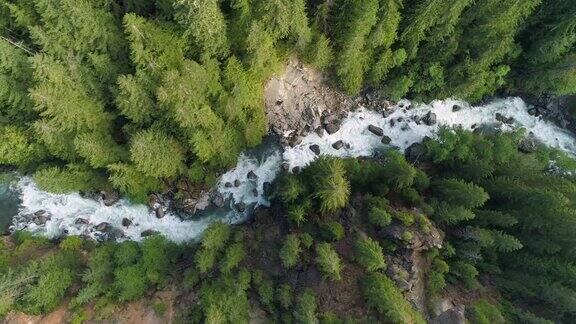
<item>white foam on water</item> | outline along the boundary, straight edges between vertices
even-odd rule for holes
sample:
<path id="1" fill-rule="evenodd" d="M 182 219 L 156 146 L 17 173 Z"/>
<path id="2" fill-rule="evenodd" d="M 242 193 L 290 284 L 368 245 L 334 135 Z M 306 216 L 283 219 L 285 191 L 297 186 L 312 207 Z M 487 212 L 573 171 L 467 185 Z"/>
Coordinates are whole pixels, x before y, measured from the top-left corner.
<path id="1" fill-rule="evenodd" d="M 175 215 L 169 213 L 159 220 L 145 205 L 135 204 L 122 200 L 111 206 L 107 206 L 96 200 L 84 198 L 77 193 L 69 194 L 54 194 L 40 190 L 30 178 L 24 177 L 18 182 L 22 200 L 21 208 L 19 215 L 15 217 L 13 229 L 25 229 L 31 232 L 53 238 L 61 235 L 66 230 L 69 235 L 85 235 L 97 239 L 100 233 L 93 230 L 94 226 L 104 222 L 108 223 L 115 228 L 123 230 L 126 239 L 138 241 L 142 239 L 141 232 L 147 230 L 156 230 L 175 242 L 184 242 L 197 238 L 209 224 L 211 220 L 207 218 L 195 221 L 184 221 Z M 45 225 L 36 225 L 27 215 L 41 210 L 46 211 L 50 218 Z M 122 227 L 122 221 L 126 217 L 133 222 L 129 227 Z M 74 224 L 78 218 L 85 219 L 90 224 Z"/>
<path id="2" fill-rule="evenodd" d="M 316 133 L 312 133 L 303 138 L 300 144 L 285 150 L 284 159 L 289 163 L 291 168 L 296 166 L 301 167 L 306 166 L 318 156 L 309 148 L 314 144 L 319 145 L 321 154 L 342 157 L 372 156 L 375 150 L 385 147 L 380 138 L 368 130 L 368 125 L 374 125 L 382 129 L 385 136 L 391 137 L 390 145 L 394 146 L 403 151 L 411 145 L 421 141 L 427 136 L 435 138 L 441 126 L 460 126 L 464 129 L 471 130 L 476 126 L 498 123 L 501 131 L 510 131 L 522 127 L 545 145 L 561 149 L 573 155 L 576 155 L 576 146 L 573 134 L 541 118 L 530 115 L 527 106 L 521 98 L 509 98 L 496 100 L 487 105 L 474 107 L 464 102 L 450 99 L 433 101 L 429 104 L 414 104 L 406 100 L 400 101 L 396 106 L 392 107 L 393 112 L 384 119 L 382 112 L 372 111 L 362 108 L 350 113 L 337 132 L 320 137 Z M 422 122 L 416 123 L 414 116 L 421 120 L 430 112 L 436 114 L 437 123 L 429 126 Z M 496 113 L 515 119 L 512 125 L 501 123 L 496 120 Z M 350 145 L 336 150 L 331 145 L 340 140 Z M 459 105 L 461 109 L 453 112 L 453 105 Z M 410 109 L 402 108 L 412 104 Z M 394 126 L 389 122 L 394 119 Z"/>
<path id="3" fill-rule="evenodd" d="M 282 155 L 280 151 L 275 151 L 261 160 L 244 154 L 240 154 L 237 164 L 235 168 L 222 175 L 216 189 L 226 197 L 232 196 L 232 202 L 242 202 L 247 205 L 254 204 L 257 206 L 269 206 L 270 204 L 264 194 L 264 183 L 273 181 L 279 171 L 282 160 Z M 250 171 L 254 172 L 257 176 L 256 180 L 250 180 L 247 176 Z M 241 181 L 238 187 L 233 186 L 236 180 Z M 257 195 L 254 195 L 254 189 L 257 189 Z M 225 187 L 228 182 L 229 187 Z"/>
<path id="4" fill-rule="evenodd" d="M 15 219 L 14 228 L 25 228 L 33 232 L 50 237 L 59 236 L 66 229 L 70 235 L 86 235 L 98 237 L 93 227 L 104 221 L 123 231 L 126 239 L 141 240 L 141 232 L 150 229 L 160 232 L 172 241 L 183 242 L 198 238 L 206 227 L 216 218 L 232 223 L 242 222 L 249 212 L 239 213 L 230 208 L 236 203 L 242 202 L 247 206 L 268 206 L 269 202 L 264 194 L 264 183 L 274 181 L 282 163 L 288 163 L 290 167 L 307 165 L 318 156 L 309 148 L 314 144 L 318 145 L 322 154 L 343 157 L 372 156 L 374 152 L 387 146 L 381 143 L 381 138 L 368 130 L 369 125 L 380 127 L 391 140 L 389 145 L 404 150 L 414 143 L 419 142 L 426 136 L 435 138 L 441 126 L 459 126 L 470 131 L 475 126 L 497 123 L 496 113 L 515 119 L 512 125 L 500 123 L 499 128 L 504 131 L 511 131 L 522 126 L 545 145 L 561 149 L 576 156 L 574 135 L 538 117 L 531 116 L 525 103 L 519 97 L 496 100 L 486 105 L 474 107 L 464 102 L 450 99 L 434 101 L 429 104 L 414 104 L 404 99 L 392 108 L 393 112 L 384 119 L 382 112 L 372 111 L 362 108 L 350 113 L 337 132 L 320 137 L 314 132 L 303 138 L 299 145 L 285 148 L 283 153 L 279 150 L 271 150 L 263 158 L 256 158 L 248 154 L 242 154 L 239 158 L 236 167 L 221 176 L 216 188 L 223 196 L 232 198 L 228 209 L 194 220 L 183 220 L 171 213 L 158 220 L 147 206 L 133 204 L 123 200 L 109 207 L 100 202 L 82 197 L 78 194 L 52 194 L 39 190 L 30 178 L 24 177 L 19 182 L 22 199 L 20 214 Z M 51 219 L 40 227 L 24 216 L 43 209 L 51 214 Z M 436 113 L 437 123 L 429 126 L 422 122 L 418 123 L 413 118 L 421 119 L 430 112 Z M 339 140 L 349 145 L 336 150 L 331 145 Z M 121 225 L 123 217 L 132 220 L 133 225 L 125 228 Z M 73 224 L 77 218 L 86 218 L 91 224 Z M 248 180 L 247 175 L 252 170 L 257 176 L 257 180 Z M 238 187 L 225 185 L 236 180 L 241 181 Z M 453 105 L 461 106 L 461 110 L 453 111 Z M 410 104 L 412 109 L 405 109 Z M 394 126 L 389 122 L 394 119 Z"/>

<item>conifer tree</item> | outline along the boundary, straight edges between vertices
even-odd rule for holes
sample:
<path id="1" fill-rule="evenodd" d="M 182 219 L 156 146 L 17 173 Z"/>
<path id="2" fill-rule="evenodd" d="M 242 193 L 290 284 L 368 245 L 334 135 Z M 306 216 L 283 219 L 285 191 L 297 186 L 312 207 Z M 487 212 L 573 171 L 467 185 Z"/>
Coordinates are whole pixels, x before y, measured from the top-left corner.
<path id="1" fill-rule="evenodd" d="M 179 174 L 183 168 L 184 153 L 177 141 L 160 131 L 149 129 L 138 132 L 132 140 L 130 150 L 130 155 L 136 169 L 147 176 L 155 178 L 172 178 Z"/>
<path id="2" fill-rule="evenodd" d="M 220 8 L 220 1 L 214 0 L 204 0 L 200 1 L 184 0 L 175 1 L 175 19 L 184 29 L 184 37 L 188 38 L 188 43 L 197 59 L 205 56 L 209 57 L 222 58 L 226 57 L 229 51 L 229 47 L 227 35 L 227 30 L 225 18 Z"/>
<path id="3" fill-rule="evenodd" d="M 367 65 L 371 58 L 367 57 L 366 46 L 368 36 L 371 30 L 376 23 L 379 5 L 377 0 L 369 0 L 365 1 L 353 0 L 341 0 L 335 2 L 333 6 L 334 13 L 332 19 L 334 25 L 332 33 L 332 37 L 339 53 L 336 64 L 336 73 L 344 90 L 350 94 L 355 94 L 359 92 L 363 84 Z"/>
<path id="4" fill-rule="evenodd" d="M 0 116 L 18 121 L 24 121 L 30 119 L 35 116 L 33 109 L 33 104 L 28 95 L 28 89 L 33 86 L 32 67 L 28 59 L 27 53 L 23 50 L 3 39 L 0 39 Z"/>

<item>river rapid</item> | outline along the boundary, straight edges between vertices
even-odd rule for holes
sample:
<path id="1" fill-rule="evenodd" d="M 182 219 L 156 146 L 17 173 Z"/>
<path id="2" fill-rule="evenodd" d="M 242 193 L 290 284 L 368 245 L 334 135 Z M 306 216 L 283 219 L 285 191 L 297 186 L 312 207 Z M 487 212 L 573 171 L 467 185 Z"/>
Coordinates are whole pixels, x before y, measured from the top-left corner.
<path id="1" fill-rule="evenodd" d="M 574 134 L 529 113 L 529 106 L 520 98 L 496 99 L 485 105 L 473 106 L 461 101 L 448 99 L 419 105 L 404 99 L 386 111 L 387 113 L 360 108 L 349 113 L 337 132 L 330 134 L 325 133 L 321 136 L 313 132 L 304 137 L 301 142 L 293 147 L 280 147 L 277 142 L 269 138 L 259 147 L 240 154 L 236 167 L 223 174 L 215 188 L 223 197 L 230 197 L 229 204 L 222 208 L 210 208 L 191 218 L 169 213 L 160 219 L 144 205 L 133 204 L 126 200 L 121 200 L 111 206 L 106 206 L 103 202 L 81 197 L 78 193 L 66 194 L 55 194 L 41 191 L 29 177 L 6 180 L 0 177 L 0 224 L 10 222 L 10 230 L 25 230 L 52 238 L 64 235 L 83 235 L 101 240 L 106 234 L 95 229 L 98 224 L 107 223 L 116 231 L 119 240 L 141 240 L 145 231 L 159 232 L 174 242 L 185 242 L 197 239 L 208 225 L 216 219 L 231 223 L 239 223 L 245 220 L 254 208 L 266 206 L 270 203 L 264 193 L 266 184 L 272 182 L 280 171 L 283 165 L 291 170 L 295 167 L 304 167 L 319 156 L 310 147 L 323 154 L 342 157 L 372 156 L 376 152 L 392 147 L 403 151 L 411 145 L 420 141 L 427 136 L 434 138 L 441 126 L 458 126 L 471 130 L 486 124 L 506 132 L 525 127 L 526 133 L 548 146 L 557 148 L 576 156 L 576 143 Z M 381 128 L 386 140 L 367 129 L 369 124 Z M 242 202 L 247 208 L 242 213 L 233 206 Z M 38 222 L 34 215 L 46 215 L 47 220 Z M 132 224 L 126 227 L 122 225 L 122 219 L 129 219 Z M 332 145 L 340 140 L 344 144 L 338 150 Z M 251 170 L 257 176 L 250 179 L 246 176 Z M 239 186 L 230 186 L 236 181 Z"/>

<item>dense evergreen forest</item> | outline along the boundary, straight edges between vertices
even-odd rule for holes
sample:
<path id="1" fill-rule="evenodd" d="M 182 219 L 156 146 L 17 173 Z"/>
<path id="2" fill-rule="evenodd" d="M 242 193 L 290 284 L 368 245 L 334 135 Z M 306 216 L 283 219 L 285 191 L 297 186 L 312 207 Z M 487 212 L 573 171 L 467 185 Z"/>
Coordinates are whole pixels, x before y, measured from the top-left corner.
<path id="1" fill-rule="evenodd" d="M 34 173 L 35 180 L 45 189 L 60 192 L 113 187 L 136 200 L 144 200 L 148 192 L 158 190 L 176 179 L 186 179 L 196 184 L 213 183 L 218 172 L 232 165 L 241 149 L 259 144 L 267 129 L 263 105 L 263 82 L 281 67 L 282 60 L 291 55 L 297 55 L 319 69 L 332 73 L 346 92 L 356 95 L 364 86 L 380 89 L 393 100 L 406 96 L 418 101 L 451 96 L 477 101 L 501 89 L 518 92 L 565 94 L 576 92 L 575 51 L 576 6 L 572 0 L 421 0 L 417 1 L 385 0 L 290 1 L 286 0 L 124 0 L 7 0 L 0 3 L 0 162 Z"/>
<path id="2" fill-rule="evenodd" d="M 153 236 L 140 243 L 131 242 L 97 244 L 72 235 L 56 244 L 24 232 L 16 232 L 10 241 L 4 240 L 0 255 L 0 315 L 14 309 L 33 314 L 51 312 L 66 299 L 76 324 L 88 319 L 102 320 L 112 316 L 125 303 L 147 296 L 150 290 L 177 289 L 177 323 L 248 323 L 254 303 L 258 303 L 270 322 L 301 323 L 424 323 L 424 316 L 405 300 L 396 280 L 404 280 L 388 275 L 396 256 L 411 247 L 421 237 L 440 230 L 445 239 L 443 243 L 423 252 L 429 266 L 425 271 L 426 307 L 430 307 L 450 288 L 458 287 L 459 294 L 475 296 L 467 306 L 467 316 L 471 323 L 571 323 L 576 314 L 575 254 L 576 240 L 576 179 L 565 171 L 575 172 L 576 163 L 557 152 L 542 148 L 531 154 L 519 152 L 516 144 L 523 134 L 477 135 L 466 131 L 445 129 L 437 140 L 428 139 L 423 144 L 423 156 L 414 166 L 394 149 L 375 159 L 321 157 L 298 174 L 283 172 L 274 185 L 274 208 L 262 211 L 251 224 L 232 227 L 216 221 L 207 229 L 200 244 L 176 245 L 159 236 Z M 167 307 L 162 300 L 151 306 L 161 315 Z M 86 306 L 92 307 L 92 316 L 86 312 Z M 558 162 L 550 169 L 550 159 Z"/>
<path id="3" fill-rule="evenodd" d="M 572 0 L 31 0 L 5 0 L 0 3 L 0 164 L 31 175 L 42 189 L 56 193 L 114 189 L 134 201 L 146 201 L 150 193 L 178 187 L 177 182 L 185 181 L 199 187 L 213 186 L 221 172 L 233 166 L 241 150 L 258 145 L 268 131 L 263 101 L 265 83 L 293 55 L 333 77 L 338 87 L 353 97 L 368 88 L 394 101 L 404 97 L 420 101 L 450 97 L 476 102 L 499 92 L 563 95 L 576 93 L 576 3 Z M 462 296 L 470 323 L 574 323 L 576 307 L 576 162 L 562 153 L 541 147 L 528 153 L 517 148 L 525 134 L 481 134 L 445 128 L 436 139 L 424 139 L 419 160 L 411 161 L 393 149 L 371 159 L 321 157 L 298 173 L 283 172 L 272 186 L 272 208 L 257 211 L 253 220 L 241 227 L 213 222 L 198 244 L 175 244 L 156 234 L 138 243 L 132 241 L 99 243 L 73 235 L 55 241 L 18 231 L 0 240 L 0 318 L 13 311 L 44 315 L 65 304 L 73 323 L 111 319 L 125 305 L 170 289 L 177 297 L 170 310 L 176 323 L 248 323 L 256 304 L 270 323 L 423 323 L 446 293 Z M 422 251 L 425 305 L 418 311 L 398 284 L 409 275 L 391 264 L 423 238 L 436 234 L 441 243 Z M 168 311 L 164 299 L 151 306 L 160 317 Z"/>

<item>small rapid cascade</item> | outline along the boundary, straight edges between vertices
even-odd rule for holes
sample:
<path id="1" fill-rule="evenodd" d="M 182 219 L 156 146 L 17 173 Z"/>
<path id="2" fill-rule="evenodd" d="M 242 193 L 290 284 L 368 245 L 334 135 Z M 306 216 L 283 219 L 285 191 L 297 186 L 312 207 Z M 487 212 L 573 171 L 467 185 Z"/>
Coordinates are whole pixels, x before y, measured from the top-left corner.
<path id="1" fill-rule="evenodd" d="M 37 234 L 53 237 L 64 235 L 86 235 L 98 240 L 105 234 L 98 228 L 102 223 L 116 231 L 116 239 L 141 240 L 145 233 L 161 233 L 174 242 L 183 242 L 196 239 L 211 222 L 218 219 L 232 223 L 243 222 L 257 206 L 269 206 L 266 191 L 283 166 L 289 169 L 306 166 L 320 154 L 344 157 L 372 156 L 376 151 L 391 146 L 403 151 L 413 144 L 422 141 L 426 136 L 434 138 L 441 126 L 457 126 L 471 130 L 486 125 L 505 131 L 510 131 L 523 127 L 527 133 L 547 146 L 558 148 L 576 156 L 576 142 L 573 134 L 528 113 L 528 106 L 519 98 L 497 99 L 486 105 L 473 107 L 464 102 L 450 99 L 423 104 L 414 104 L 404 99 L 386 112 L 369 110 L 361 108 L 349 113 L 336 133 L 319 135 L 313 132 L 304 137 L 301 142 L 293 147 L 281 148 L 271 136 L 259 147 L 241 154 L 235 168 L 222 175 L 215 189 L 225 202 L 224 207 L 208 209 L 189 220 L 168 212 L 163 218 L 159 218 L 144 205 L 138 205 L 122 200 L 111 206 L 107 206 L 102 202 L 82 197 L 78 194 L 51 194 L 40 190 L 28 176 L 21 178 L 17 186 L 21 200 L 19 211 L 13 220 L 12 230 L 25 229 Z M 124 219 L 131 221 L 127 227 L 122 224 Z"/>

